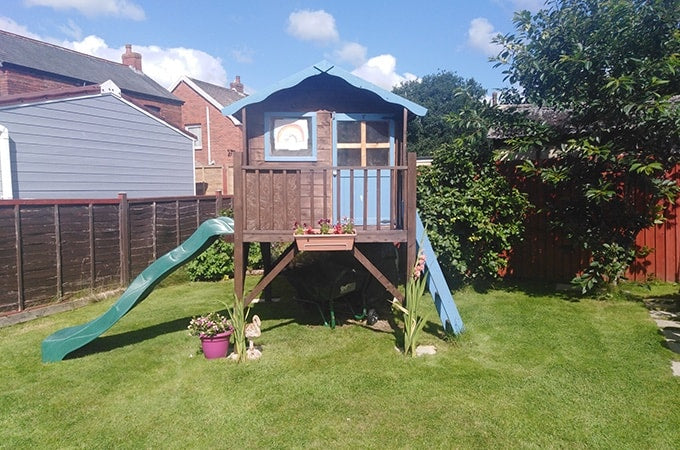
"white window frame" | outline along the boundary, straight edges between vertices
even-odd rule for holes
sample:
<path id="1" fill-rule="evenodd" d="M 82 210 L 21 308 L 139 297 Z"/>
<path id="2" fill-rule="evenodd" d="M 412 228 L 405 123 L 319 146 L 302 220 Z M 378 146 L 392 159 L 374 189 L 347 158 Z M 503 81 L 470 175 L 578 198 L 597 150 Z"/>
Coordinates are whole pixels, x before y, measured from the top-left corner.
<path id="1" fill-rule="evenodd" d="M 185 129 L 196 137 L 193 141 L 193 150 L 200 150 L 203 148 L 202 141 L 202 124 L 195 124 L 193 125 L 186 125 Z"/>

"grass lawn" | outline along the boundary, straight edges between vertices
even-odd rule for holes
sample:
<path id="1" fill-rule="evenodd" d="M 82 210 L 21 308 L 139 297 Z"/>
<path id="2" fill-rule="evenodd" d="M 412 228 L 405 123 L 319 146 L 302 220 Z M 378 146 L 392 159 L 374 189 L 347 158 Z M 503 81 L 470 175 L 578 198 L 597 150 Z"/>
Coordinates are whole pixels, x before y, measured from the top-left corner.
<path id="1" fill-rule="evenodd" d="M 198 340 L 185 331 L 190 317 L 220 308 L 216 300 L 232 289 L 229 282 L 164 285 L 105 334 L 70 359 L 50 364 L 41 364 L 40 343 L 46 336 L 63 327 L 83 323 L 101 314 L 116 300 L 111 299 L 76 310 L 0 329 L 0 447 L 5 448 L 319 448 L 333 447 L 350 448 L 677 448 L 680 444 L 680 379 L 671 376 L 670 359 L 679 357 L 663 346 L 663 339 L 641 302 L 618 300 L 569 300 L 555 293 L 508 287 L 480 294 L 470 289 L 454 295 L 468 331 L 458 339 L 442 340 L 434 307 L 422 342 L 436 344 L 438 355 L 407 359 L 394 351 L 398 335 L 349 324 L 332 329 L 320 326 L 318 314 L 291 300 L 255 305 L 252 311 L 262 317 L 262 360 L 239 364 L 221 360 L 206 360 L 197 352 Z"/>

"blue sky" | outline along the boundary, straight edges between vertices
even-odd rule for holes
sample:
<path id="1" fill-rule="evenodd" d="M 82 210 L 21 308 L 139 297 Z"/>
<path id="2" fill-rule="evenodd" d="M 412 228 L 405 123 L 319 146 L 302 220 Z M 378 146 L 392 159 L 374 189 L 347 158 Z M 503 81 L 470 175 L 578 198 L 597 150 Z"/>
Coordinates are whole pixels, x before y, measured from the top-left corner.
<path id="1" fill-rule="evenodd" d="M 0 9 L 0 29 L 27 36 L 119 62 L 126 43 L 132 44 L 134 51 L 141 53 L 144 72 L 168 88 L 182 75 L 225 86 L 238 74 L 249 92 L 255 92 L 324 59 L 387 89 L 399 82 L 446 70 L 477 80 L 490 92 L 503 86 L 501 70 L 493 68 L 487 58 L 497 51 L 489 41 L 494 34 L 513 32 L 513 11 L 524 9 L 535 11 L 543 5 L 543 0 L 422 0 L 418 1 L 388 0 L 339 1 L 309 0 L 195 0 L 191 2 L 175 0 L 4 0 Z"/>

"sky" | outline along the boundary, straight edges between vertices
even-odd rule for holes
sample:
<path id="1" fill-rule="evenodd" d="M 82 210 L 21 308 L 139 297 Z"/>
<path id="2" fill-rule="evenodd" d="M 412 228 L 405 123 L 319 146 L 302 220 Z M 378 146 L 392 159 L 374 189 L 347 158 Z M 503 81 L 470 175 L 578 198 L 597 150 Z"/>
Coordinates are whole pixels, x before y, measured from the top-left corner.
<path id="1" fill-rule="evenodd" d="M 0 10 L 0 29 L 118 62 L 128 43 L 134 51 L 142 54 L 143 71 L 164 87 L 170 87 L 183 75 L 226 87 L 238 75 L 248 94 L 264 90 L 281 80 L 322 60 L 326 60 L 387 90 L 400 83 L 443 71 L 451 71 L 466 79 L 473 78 L 490 93 L 505 85 L 501 68 L 494 69 L 489 57 L 497 54 L 498 48 L 490 41 L 494 35 L 514 32 L 512 20 L 515 11 L 525 9 L 535 12 L 543 6 L 543 0 L 361 0 L 195 0 L 191 2 L 176 0 L 3 0 Z"/>

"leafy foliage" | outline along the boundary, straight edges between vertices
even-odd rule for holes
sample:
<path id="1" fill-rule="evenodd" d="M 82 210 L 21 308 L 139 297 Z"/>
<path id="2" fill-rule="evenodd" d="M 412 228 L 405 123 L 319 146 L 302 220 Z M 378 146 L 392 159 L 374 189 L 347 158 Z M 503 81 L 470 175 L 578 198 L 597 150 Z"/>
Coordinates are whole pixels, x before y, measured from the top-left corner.
<path id="1" fill-rule="evenodd" d="M 442 145 L 453 140 L 459 133 L 447 118 L 448 114 L 458 111 L 467 102 L 480 100 L 486 92 L 481 85 L 472 79 L 465 79 L 449 71 L 442 71 L 435 74 L 426 75 L 420 80 L 409 81 L 395 88 L 393 92 L 428 108 L 428 113 L 423 117 L 416 118 L 409 122 L 408 129 L 409 150 L 414 152 L 421 156 L 429 156 Z M 470 95 L 462 96 L 455 94 L 461 89 L 465 89 Z"/>
<path id="2" fill-rule="evenodd" d="M 214 243 L 187 265 L 187 272 L 192 281 L 217 281 L 221 280 L 226 276 L 233 276 L 234 271 L 233 244 L 228 243 L 221 239 L 217 239 Z"/>
<path id="3" fill-rule="evenodd" d="M 187 272 L 191 281 L 219 281 L 228 276 L 233 276 L 234 272 L 234 249 L 233 244 L 218 238 L 214 243 L 187 265 Z M 263 261 L 260 246 L 255 244 L 249 245 L 248 262 L 248 270 L 261 269 L 263 266 Z"/>
<path id="4" fill-rule="evenodd" d="M 451 114 L 446 118 L 455 128 L 462 130 L 460 134 L 435 152 L 432 166 L 421 171 L 418 184 L 418 207 L 430 238 L 439 256 L 439 261 L 454 284 L 493 279 L 507 266 L 507 255 L 513 245 L 521 236 L 524 229 L 523 222 L 529 203 L 525 196 L 509 184 L 502 174 L 498 172 L 493 153 L 486 136 L 491 119 L 499 114 L 498 109 L 482 102 L 476 102 L 471 100 L 457 113 Z M 470 96 L 465 92 L 459 92 L 459 96 Z"/>
<path id="5" fill-rule="evenodd" d="M 601 248 L 593 252 L 593 258 L 584 272 L 573 279 L 572 283 L 580 287 L 582 292 L 585 293 L 602 288 L 617 286 L 620 280 L 625 279 L 624 275 L 628 267 L 634 259 L 637 251 L 624 248 L 618 244 L 614 243 L 610 244 L 604 243 Z"/>
<path id="6" fill-rule="evenodd" d="M 680 3 L 673 0 L 549 0 L 546 8 L 533 15 L 528 10 L 515 14 L 516 33 L 497 38 L 503 49 L 496 59 L 497 66 L 504 66 L 507 79 L 521 87 L 525 100 L 537 106 L 544 106 L 567 114 L 568 122 L 562 125 L 569 133 L 552 133 L 551 138 L 558 157 L 547 163 L 526 162 L 521 169 L 525 174 L 537 176 L 550 188 L 549 200 L 546 206 L 554 226 L 585 247 L 594 251 L 595 263 L 615 247 L 629 252 L 639 231 L 664 220 L 665 207 L 674 202 L 678 192 L 677 184 L 670 174 L 680 159 L 680 78 Z M 543 137 L 526 133 L 520 139 L 507 141 L 515 151 L 544 145 Z M 611 274 L 599 278 L 614 280 Z M 599 268 L 591 266 L 589 270 L 599 272 Z M 604 265 L 615 264 L 613 259 Z"/>

